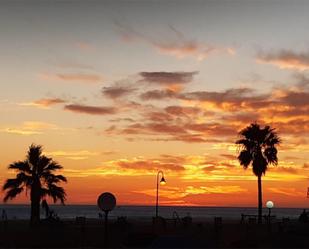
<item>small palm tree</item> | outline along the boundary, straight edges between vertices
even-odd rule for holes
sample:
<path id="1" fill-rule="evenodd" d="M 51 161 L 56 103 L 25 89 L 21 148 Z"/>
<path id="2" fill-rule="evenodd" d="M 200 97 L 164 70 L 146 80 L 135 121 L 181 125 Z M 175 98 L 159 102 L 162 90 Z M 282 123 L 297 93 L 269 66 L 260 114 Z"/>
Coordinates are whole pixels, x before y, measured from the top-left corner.
<path id="1" fill-rule="evenodd" d="M 31 212 L 31 224 L 33 225 L 38 223 L 40 219 L 40 203 L 43 198 L 47 196 L 51 197 L 55 203 L 59 200 L 63 205 L 66 198 L 66 194 L 63 188 L 56 185 L 61 182 L 67 182 L 67 179 L 61 175 L 54 175 L 54 171 L 64 168 L 56 162 L 42 154 L 42 146 L 32 144 L 29 148 L 25 161 L 18 161 L 11 164 L 7 167 L 17 171 L 16 177 L 11 179 L 7 179 L 3 186 L 3 190 L 6 191 L 4 199 L 4 202 L 14 198 L 25 190 L 30 190 Z"/>
<path id="2" fill-rule="evenodd" d="M 238 156 L 238 159 L 241 164 L 246 170 L 251 163 L 253 169 L 253 173 L 257 176 L 258 180 L 258 222 L 261 223 L 262 221 L 262 184 L 261 180 L 263 175 L 265 175 L 266 171 L 269 164 L 277 165 L 278 162 L 276 146 L 280 144 L 281 140 L 278 136 L 274 129 L 268 126 L 261 128 L 258 124 L 254 123 L 240 131 L 239 135 L 242 137 L 235 143 L 240 146 L 240 152 Z"/>

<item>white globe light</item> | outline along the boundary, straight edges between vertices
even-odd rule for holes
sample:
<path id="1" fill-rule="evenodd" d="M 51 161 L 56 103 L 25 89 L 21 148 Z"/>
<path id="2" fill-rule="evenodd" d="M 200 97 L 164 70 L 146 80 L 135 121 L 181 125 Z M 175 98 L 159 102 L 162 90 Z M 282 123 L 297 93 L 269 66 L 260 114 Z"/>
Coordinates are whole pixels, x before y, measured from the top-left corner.
<path id="1" fill-rule="evenodd" d="M 266 203 L 266 207 L 270 209 L 274 207 L 274 203 L 271 201 L 267 201 Z"/>

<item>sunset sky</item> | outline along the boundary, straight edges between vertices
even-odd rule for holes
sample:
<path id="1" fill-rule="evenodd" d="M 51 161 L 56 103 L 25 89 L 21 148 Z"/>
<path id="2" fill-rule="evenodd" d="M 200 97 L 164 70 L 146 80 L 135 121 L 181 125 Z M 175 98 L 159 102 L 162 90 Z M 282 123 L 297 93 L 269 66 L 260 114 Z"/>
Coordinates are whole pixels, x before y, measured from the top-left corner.
<path id="1" fill-rule="evenodd" d="M 275 127 L 283 142 L 278 148 L 279 163 L 277 167 L 270 166 L 263 179 L 263 203 L 272 199 L 277 207 L 309 207 L 309 201 L 306 197 L 309 171 L 309 1 L 184 1 L 160 0 L 111 1 L 0 1 L 0 8 L 0 181 L 1 187 L 6 178 L 15 176 L 6 169 L 10 162 L 24 159 L 30 143 L 43 144 L 45 153 L 64 166 L 63 174 L 68 177 L 68 183 L 64 186 L 68 193 L 67 204 L 96 204 L 97 195 L 106 191 L 114 193 L 119 204 L 132 204 L 155 205 L 156 174 L 159 169 L 164 171 L 167 184 L 160 188 L 160 203 L 166 205 L 257 206 L 257 180 L 250 169 L 244 170 L 237 161 L 237 148 L 234 144 L 240 130 L 255 121 Z M 24 194 L 11 203 L 26 203 L 28 198 Z"/>

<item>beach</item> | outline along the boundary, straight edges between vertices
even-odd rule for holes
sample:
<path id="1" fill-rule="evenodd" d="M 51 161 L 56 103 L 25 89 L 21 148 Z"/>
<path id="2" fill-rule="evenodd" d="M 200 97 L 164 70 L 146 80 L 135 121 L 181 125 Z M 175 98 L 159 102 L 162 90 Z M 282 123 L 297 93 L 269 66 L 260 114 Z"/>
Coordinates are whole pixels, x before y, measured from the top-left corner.
<path id="1" fill-rule="evenodd" d="M 163 219 L 159 218 L 154 220 L 151 216 L 147 219 L 139 219 L 127 217 L 120 217 L 116 219 L 110 219 L 108 223 L 107 240 L 105 240 L 104 219 L 65 219 L 53 222 L 42 220 L 40 226 L 31 229 L 29 225 L 29 220 L 9 220 L 6 222 L 1 221 L 0 248 L 89 248 L 93 247 L 98 248 L 106 247 L 115 248 L 229 248 L 305 248 L 309 247 L 309 223 L 301 223 L 295 219 L 273 219 L 269 225 L 264 219 L 263 224 L 259 225 L 254 220 L 250 220 L 246 218 L 242 223 L 240 219 L 224 219 L 215 221 L 215 219 L 197 219 L 192 216 L 192 220 L 188 219 Z"/>

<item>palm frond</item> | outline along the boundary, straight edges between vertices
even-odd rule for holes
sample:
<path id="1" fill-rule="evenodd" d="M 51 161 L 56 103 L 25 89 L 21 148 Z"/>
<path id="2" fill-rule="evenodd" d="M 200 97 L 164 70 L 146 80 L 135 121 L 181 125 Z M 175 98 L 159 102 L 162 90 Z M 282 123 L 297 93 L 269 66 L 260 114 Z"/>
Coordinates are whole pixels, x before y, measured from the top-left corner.
<path id="1" fill-rule="evenodd" d="M 29 165 L 27 161 L 19 161 L 15 162 L 9 165 L 8 168 L 11 169 L 19 171 L 26 172 L 30 174 L 31 174 L 31 170 Z"/>
<path id="2" fill-rule="evenodd" d="M 45 172 L 49 171 L 53 171 L 58 170 L 63 168 L 61 165 L 54 161 L 52 161 L 48 164 L 47 168 L 46 166 L 44 170 Z"/>
<path id="3" fill-rule="evenodd" d="M 48 185 L 48 189 L 47 196 L 48 194 L 52 198 L 54 202 L 57 202 L 57 200 L 60 200 L 63 205 L 66 198 L 66 194 L 63 188 L 58 186 L 54 184 L 50 184 Z"/>
<path id="4" fill-rule="evenodd" d="M 38 160 L 38 174 L 41 174 L 47 166 L 51 163 L 52 159 L 47 157 L 43 155 L 44 156 L 40 156 Z"/>
<path id="5" fill-rule="evenodd" d="M 67 182 L 67 178 L 62 175 L 56 175 L 52 172 L 63 168 L 61 165 L 49 158 L 42 154 L 42 146 L 32 144 L 29 148 L 26 159 L 25 161 L 18 161 L 10 164 L 8 168 L 12 169 L 17 171 L 16 178 L 7 179 L 2 188 L 6 191 L 4 199 L 5 202 L 9 200 L 14 198 L 24 190 L 28 190 L 34 191 L 40 194 L 40 200 L 46 196 L 50 196 L 55 202 L 59 200 L 63 203 L 66 199 L 66 194 L 64 188 L 57 186 L 58 183 L 63 182 Z"/>
<path id="6" fill-rule="evenodd" d="M 269 163 L 275 165 L 279 164 L 278 163 L 277 153 L 277 149 L 273 146 L 269 147 L 267 147 L 264 151 L 264 155 L 268 162 Z"/>
<path id="7" fill-rule="evenodd" d="M 28 151 L 27 155 L 27 159 L 30 164 L 35 168 L 35 171 L 37 171 L 37 167 L 42 153 L 42 146 L 40 145 L 31 144 Z"/>
<path id="8" fill-rule="evenodd" d="M 62 181 L 65 182 L 67 182 L 66 176 L 65 178 L 63 175 L 55 175 L 48 172 L 43 172 L 42 175 L 41 175 L 44 180 L 47 184 L 58 183 Z"/>
<path id="9" fill-rule="evenodd" d="M 55 178 L 61 180 L 59 181 L 67 182 L 67 178 L 65 176 L 61 175 L 55 175 Z"/>
<path id="10" fill-rule="evenodd" d="M 265 140 L 265 145 L 268 146 L 272 146 L 279 145 L 281 142 L 281 140 L 275 131 L 275 129 L 272 129 Z"/>
<path id="11" fill-rule="evenodd" d="M 22 187 L 18 187 L 16 188 L 12 188 L 6 192 L 5 196 L 3 200 L 5 202 L 6 202 L 10 199 L 13 199 L 25 189 Z"/>
<path id="12" fill-rule="evenodd" d="M 252 156 L 250 152 L 247 150 L 242 150 L 239 155 L 238 158 L 239 161 L 241 165 L 245 168 L 247 168 L 250 164 L 252 160 Z"/>
<path id="13" fill-rule="evenodd" d="M 274 129 L 269 126 L 262 128 L 256 123 L 253 123 L 248 126 L 242 130 L 241 130 L 239 134 L 242 137 L 235 142 L 242 149 L 238 157 L 240 164 L 247 168 L 251 162 L 252 163 L 254 174 L 259 175 L 265 174 L 268 164 L 272 164 L 276 165 L 278 162 L 276 145 L 280 144 L 281 140 L 277 134 Z M 249 157 L 251 159 L 249 162 Z"/>
<path id="14" fill-rule="evenodd" d="M 234 143 L 240 146 L 240 148 L 245 149 L 249 151 L 251 151 L 255 146 L 255 145 L 254 141 L 247 139 L 240 139 L 238 140 Z"/>
<path id="15" fill-rule="evenodd" d="M 249 140 L 252 140 L 257 141 L 260 134 L 260 126 L 258 124 L 254 123 L 251 124 L 251 125 L 247 127 L 242 130 L 241 130 L 239 134 L 245 138 Z"/>
<path id="16" fill-rule="evenodd" d="M 7 179 L 4 185 L 3 186 L 3 190 L 12 189 L 20 187 L 20 184 L 21 186 L 24 182 L 20 180 L 22 179 L 17 178 L 13 178 L 11 179 Z"/>
<path id="17" fill-rule="evenodd" d="M 264 157 L 261 152 L 256 154 L 252 161 L 252 165 L 253 173 L 257 176 L 265 175 L 267 168 L 267 161 Z"/>
<path id="18" fill-rule="evenodd" d="M 40 195 L 42 199 L 43 198 L 49 195 L 49 189 L 47 188 L 42 187 L 40 191 Z"/>
<path id="19" fill-rule="evenodd" d="M 27 186 L 30 186 L 32 184 L 33 180 L 33 179 L 32 175 L 28 175 L 23 172 L 21 172 L 16 175 L 16 179 L 17 179 L 21 182 Z"/>

